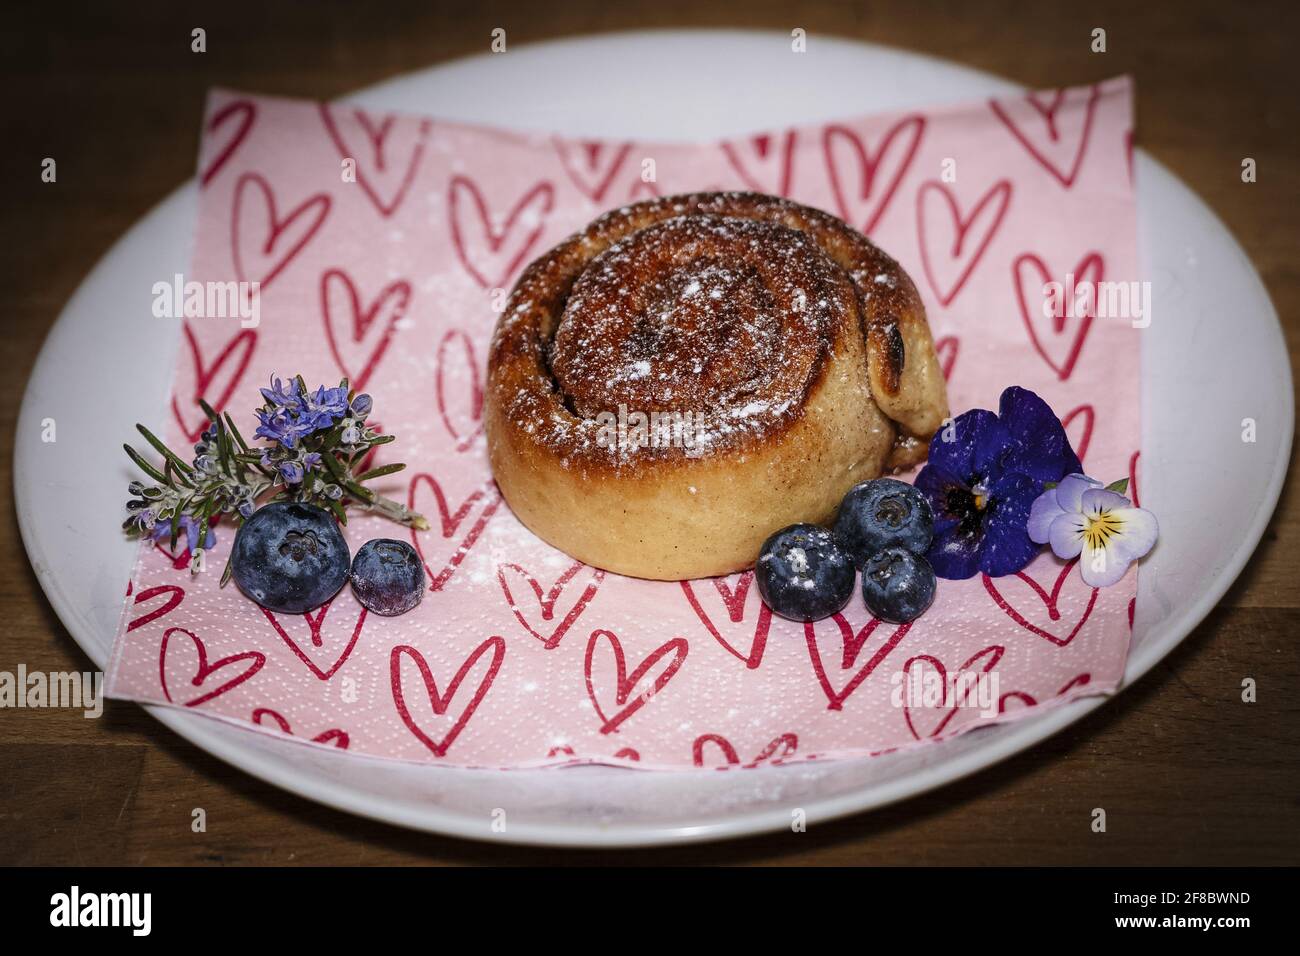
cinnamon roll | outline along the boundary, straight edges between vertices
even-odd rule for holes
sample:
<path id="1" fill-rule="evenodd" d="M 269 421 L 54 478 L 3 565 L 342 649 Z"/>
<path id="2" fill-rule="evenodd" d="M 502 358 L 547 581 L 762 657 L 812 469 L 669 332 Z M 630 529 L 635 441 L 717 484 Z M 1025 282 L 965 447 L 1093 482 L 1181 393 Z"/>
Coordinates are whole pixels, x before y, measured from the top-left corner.
<path id="1" fill-rule="evenodd" d="M 490 461 L 501 492 L 519 519 L 544 540 L 588 564 L 626 575 L 667 580 L 725 574 L 751 566 L 765 537 L 784 525 L 831 520 L 843 494 L 856 483 L 922 461 L 930 437 L 948 415 L 943 379 L 919 296 L 903 268 L 859 233 L 829 214 L 781 199 L 750 193 L 705 193 L 655 199 L 611 211 L 530 264 L 513 290 L 492 339 L 484 413 Z"/>

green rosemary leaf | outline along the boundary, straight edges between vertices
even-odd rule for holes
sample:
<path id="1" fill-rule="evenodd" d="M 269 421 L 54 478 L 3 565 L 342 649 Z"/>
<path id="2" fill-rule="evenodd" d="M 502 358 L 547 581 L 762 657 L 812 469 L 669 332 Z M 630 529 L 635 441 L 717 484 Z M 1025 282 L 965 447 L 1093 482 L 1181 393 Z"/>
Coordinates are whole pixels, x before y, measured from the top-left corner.
<path id="1" fill-rule="evenodd" d="M 233 462 L 234 448 L 229 434 L 223 424 L 218 418 L 214 420 L 217 427 L 217 439 L 219 456 L 223 464 L 230 466 Z"/>
<path id="2" fill-rule="evenodd" d="M 348 476 L 347 472 L 334 454 L 328 453 L 322 455 L 322 460 L 331 474 L 337 482 L 342 483 L 347 480 Z"/>
<path id="3" fill-rule="evenodd" d="M 183 509 L 182 507 L 178 507 L 172 517 L 170 527 L 170 537 L 169 550 L 174 554 L 176 550 L 176 546 L 179 535 L 180 527 L 180 521 Z"/>
<path id="4" fill-rule="evenodd" d="M 390 443 L 396 440 L 396 436 L 392 435 L 380 435 L 370 441 L 371 447 Z"/>
<path id="5" fill-rule="evenodd" d="M 323 499 L 326 506 L 342 525 L 346 525 L 347 521 L 346 513 L 340 503 L 334 500 L 327 498 Z"/>
<path id="6" fill-rule="evenodd" d="M 1106 486 L 1105 490 L 1117 493 L 1123 495 L 1126 493 L 1130 479 L 1126 477 L 1117 480 Z"/>
<path id="7" fill-rule="evenodd" d="M 137 429 L 155 449 L 167 459 L 171 461 L 178 471 L 182 474 L 189 476 L 193 474 L 193 468 L 172 451 L 159 439 L 142 424 L 137 424 Z"/>
<path id="8" fill-rule="evenodd" d="M 227 560 L 219 583 L 219 587 L 224 588 L 230 580 L 232 576 L 233 570 L 232 562 L 233 558 L 232 557 Z"/>
<path id="9" fill-rule="evenodd" d="M 234 422 L 229 413 L 224 413 L 224 419 L 226 426 L 242 451 L 249 452 L 249 447 Z"/>
<path id="10" fill-rule="evenodd" d="M 376 478 L 392 474 L 401 471 L 406 467 L 405 463 L 395 463 L 373 468 L 355 477 L 355 481 L 359 483 Z"/>
<path id="11" fill-rule="evenodd" d="M 339 482 L 342 487 L 350 494 L 363 502 L 368 503 L 372 502 L 375 498 L 374 492 L 358 484 L 354 480 L 346 479 Z"/>
<path id="12" fill-rule="evenodd" d="M 127 443 L 122 446 L 135 465 L 147 474 L 150 478 L 165 484 L 170 484 L 167 477 L 153 465 L 143 458 L 144 457 Z"/>
<path id="13" fill-rule="evenodd" d="M 209 404 L 203 398 L 199 398 L 198 403 L 201 409 L 208 418 L 210 422 L 218 423 L 219 419 L 217 414 Z"/>

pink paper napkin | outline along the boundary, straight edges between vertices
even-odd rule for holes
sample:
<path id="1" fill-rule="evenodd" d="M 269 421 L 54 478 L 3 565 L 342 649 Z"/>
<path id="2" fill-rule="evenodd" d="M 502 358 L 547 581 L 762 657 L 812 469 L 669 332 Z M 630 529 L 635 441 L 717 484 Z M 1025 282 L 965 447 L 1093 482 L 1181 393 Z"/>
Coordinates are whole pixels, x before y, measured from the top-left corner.
<path id="1" fill-rule="evenodd" d="M 211 96 L 200 154 L 201 197 L 191 280 L 260 280 L 261 324 L 242 329 L 237 318 L 186 317 L 168 413 L 170 442 L 185 448 L 204 426 L 196 397 L 230 410 L 248 435 L 260 387 L 275 373 L 333 384 L 343 375 L 375 397 L 374 419 L 399 437 L 378 460 L 410 465 L 378 487 L 430 516 L 433 530 L 413 536 L 428 570 L 430 589 L 417 610 L 393 619 L 366 613 L 347 589 L 314 614 L 273 615 L 218 582 L 234 533 L 222 524 L 207 572 L 195 577 L 152 543 L 140 547 L 109 670 L 112 696 L 180 707 L 325 746 L 394 759 L 504 768 L 596 762 L 660 769 L 741 766 L 868 754 L 909 746 L 1118 685 L 1127 655 L 1137 571 L 1102 592 L 1087 588 L 1076 569 L 1045 553 L 1019 576 L 940 583 L 934 607 L 910 627 L 874 621 L 856 596 L 842 615 L 806 627 L 769 616 L 748 574 L 678 583 L 644 582 L 595 571 L 544 544 L 517 521 L 496 492 L 486 461 L 481 416 L 486 347 L 506 291 L 528 261 L 606 209 L 657 194 L 733 187 L 780 194 L 839 214 L 901 260 L 924 296 L 955 410 L 995 406 L 1004 386 L 1033 388 L 1057 410 L 1088 473 L 1107 481 L 1137 475 L 1139 336 L 1129 319 L 1044 315 L 1046 282 L 1136 281 L 1131 85 L 1123 78 L 1089 87 L 914 113 L 853 118 L 713 143 L 586 142 L 222 91 Z M 352 550 L 372 537 L 410 534 L 387 521 L 356 516 L 345 529 Z"/>

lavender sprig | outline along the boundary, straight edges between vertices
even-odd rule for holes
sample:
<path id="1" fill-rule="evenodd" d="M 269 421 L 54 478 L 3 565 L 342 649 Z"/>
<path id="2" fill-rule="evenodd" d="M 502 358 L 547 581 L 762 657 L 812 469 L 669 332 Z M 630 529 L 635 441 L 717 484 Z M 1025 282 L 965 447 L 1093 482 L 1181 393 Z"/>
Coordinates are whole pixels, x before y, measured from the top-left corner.
<path id="1" fill-rule="evenodd" d="M 286 382 L 274 378 L 269 388 L 260 389 L 266 403 L 255 411 L 259 424 L 253 436 L 269 440 L 269 446 L 249 446 L 228 413 L 219 416 L 206 402 L 199 402 L 210 423 L 195 445 L 192 461 L 186 462 L 141 424 L 136 429 L 164 460 L 160 469 L 128 444 L 125 453 L 155 484 L 131 481 L 124 530 L 133 537 L 167 538 L 173 553 L 183 532 L 189 545 L 192 574 L 203 569 L 203 553 L 216 542 L 209 528 L 213 517 L 229 516 L 237 525 L 252 515 L 259 499 L 296 501 L 325 508 L 345 525 L 349 503 L 421 531 L 430 527 L 423 516 L 365 487 L 365 482 L 401 471 L 406 465 L 395 463 L 355 473 L 374 447 L 394 441 L 366 423 L 374 404 L 369 395 L 352 393 L 345 378 L 336 389 L 322 386 L 311 392 L 300 375 Z M 221 583 L 229 579 L 228 564 Z"/>

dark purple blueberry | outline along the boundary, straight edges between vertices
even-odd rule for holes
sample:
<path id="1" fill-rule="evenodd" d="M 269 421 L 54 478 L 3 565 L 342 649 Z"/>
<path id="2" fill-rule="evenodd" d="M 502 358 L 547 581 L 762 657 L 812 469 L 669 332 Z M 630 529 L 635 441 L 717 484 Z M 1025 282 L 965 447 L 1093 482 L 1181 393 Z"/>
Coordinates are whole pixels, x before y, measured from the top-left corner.
<path id="1" fill-rule="evenodd" d="M 294 502 L 273 502 L 258 509 L 239 528 L 234 541 L 231 560 L 232 576 L 241 591 L 261 606 L 279 613 L 302 613 L 320 606 L 333 597 L 347 580 L 350 563 L 349 550 L 337 523 L 330 513 L 317 507 Z"/>
<path id="2" fill-rule="evenodd" d="M 912 485 L 892 478 L 879 478 L 855 485 L 844 497 L 834 527 L 834 533 L 860 570 L 871 556 L 889 547 L 902 547 L 916 554 L 925 555 L 933 537 L 933 517 L 930 505 L 924 495 Z"/>
<path id="3" fill-rule="evenodd" d="M 933 569 L 925 558 L 900 547 L 893 547 L 884 550 L 870 557 L 863 568 L 862 587 L 864 600 L 869 613 L 883 621 L 898 624 L 911 622 L 927 610 L 933 601 L 936 588 L 936 578 Z"/>
<path id="4" fill-rule="evenodd" d="M 354 594 L 362 605 L 378 614 L 389 616 L 398 615 L 410 610 L 420 603 L 425 589 L 426 576 L 422 561 L 413 547 L 408 543 L 392 539 L 374 539 L 367 542 L 359 549 L 352 563 L 351 578 Z"/>
<path id="5" fill-rule="evenodd" d="M 796 621 L 814 621 L 830 616 L 843 608 L 852 595 L 856 573 L 850 558 L 827 529 L 812 524 L 796 524 L 780 530 L 768 538 L 762 547 L 755 569 L 755 578 L 762 597 L 775 614 Z"/>

